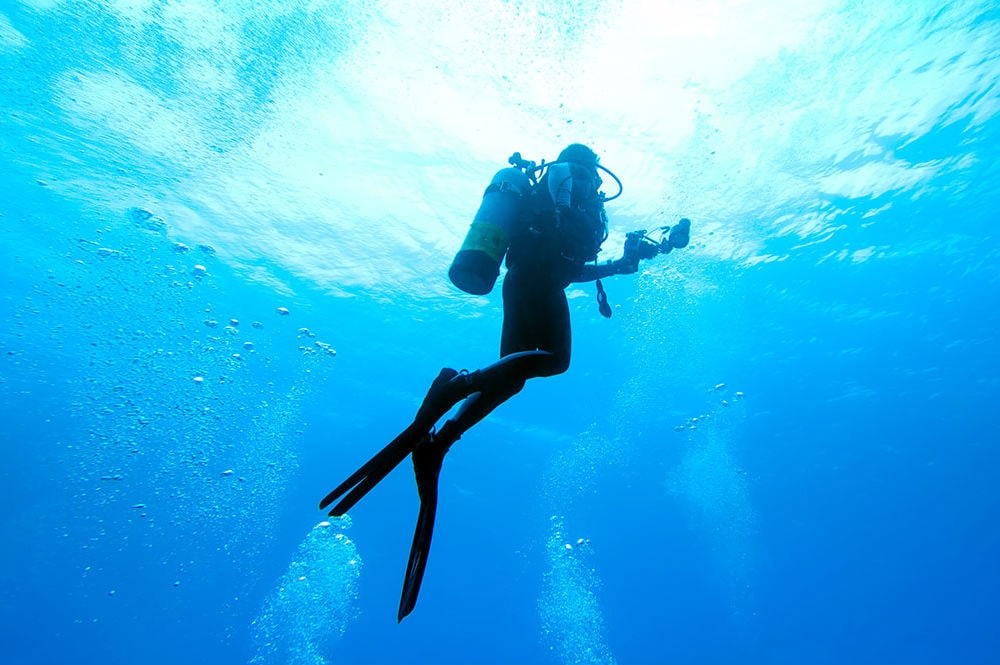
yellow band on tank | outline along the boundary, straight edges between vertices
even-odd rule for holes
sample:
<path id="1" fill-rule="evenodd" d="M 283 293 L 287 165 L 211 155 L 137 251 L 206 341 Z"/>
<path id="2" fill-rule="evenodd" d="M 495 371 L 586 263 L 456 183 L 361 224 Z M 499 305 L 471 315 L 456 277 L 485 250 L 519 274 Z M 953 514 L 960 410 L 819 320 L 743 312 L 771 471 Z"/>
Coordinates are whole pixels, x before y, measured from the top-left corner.
<path id="1" fill-rule="evenodd" d="M 509 245 L 509 235 L 503 228 L 497 225 L 485 222 L 473 222 L 461 248 L 462 251 L 483 251 L 499 264 L 502 260 Z"/>

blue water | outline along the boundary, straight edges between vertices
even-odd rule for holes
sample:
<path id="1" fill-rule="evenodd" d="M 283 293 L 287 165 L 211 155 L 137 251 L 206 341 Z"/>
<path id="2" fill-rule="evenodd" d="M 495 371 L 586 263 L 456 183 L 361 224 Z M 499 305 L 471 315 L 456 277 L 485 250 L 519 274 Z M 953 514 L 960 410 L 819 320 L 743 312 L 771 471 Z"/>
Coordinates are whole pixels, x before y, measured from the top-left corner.
<path id="1" fill-rule="evenodd" d="M 539 663 L 968 664 L 1000 662 L 999 490 L 1000 236 L 1000 13 L 977 1 L 594 2 L 313 2 L 0 0 L 0 534 L 0 660 L 4 663 Z M 317 501 L 407 424 L 440 367 L 481 368 L 496 359 L 501 317 L 499 289 L 483 299 L 461 294 L 445 277 L 486 185 L 512 152 L 549 160 L 573 140 L 588 143 L 624 182 L 624 196 L 608 205 L 612 229 L 603 258 L 618 257 L 625 232 L 692 218 L 692 245 L 605 283 L 615 316 L 600 317 L 592 284 L 571 286 L 574 364 L 565 375 L 536 381 L 462 438 L 445 460 L 434 545 L 417 609 L 400 625 L 394 619 L 418 502 L 406 464 L 342 519 L 324 523 Z"/>

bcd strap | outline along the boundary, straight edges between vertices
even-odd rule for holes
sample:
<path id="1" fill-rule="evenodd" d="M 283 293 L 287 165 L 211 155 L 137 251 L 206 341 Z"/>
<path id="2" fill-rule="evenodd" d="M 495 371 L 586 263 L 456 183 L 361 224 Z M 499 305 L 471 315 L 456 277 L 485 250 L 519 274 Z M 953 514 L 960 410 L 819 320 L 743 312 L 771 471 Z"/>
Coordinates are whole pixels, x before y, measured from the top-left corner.
<path id="1" fill-rule="evenodd" d="M 599 306 L 599 310 L 602 316 L 606 318 L 611 318 L 612 314 L 612 310 L 607 301 L 607 296 L 600 278 L 596 280 L 597 294 L 597 299 Z"/>

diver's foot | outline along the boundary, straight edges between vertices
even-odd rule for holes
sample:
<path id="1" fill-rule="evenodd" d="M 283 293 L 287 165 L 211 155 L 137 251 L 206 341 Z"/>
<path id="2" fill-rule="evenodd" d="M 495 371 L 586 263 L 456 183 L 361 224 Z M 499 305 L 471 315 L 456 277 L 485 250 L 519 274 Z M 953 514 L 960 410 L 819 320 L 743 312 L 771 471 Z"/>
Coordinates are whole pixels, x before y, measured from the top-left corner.
<path id="1" fill-rule="evenodd" d="M 448 422 L 439 433 L 431 432 L 424 436 L 417 444 L 412 454 L 412 458 L 418 491 L 422 499 L 428 490 L 436 492 L 437 482 L 445 456 L 457 438 L 449 432 Z"/>
<path id="2" fill-rule="evenodd" d="M 415 422 L 431 427 L 452 407 L 471 393 L 471 375 L 464 371 L 460 372 L 450 368 L 443 368 L 433 382 L 417 414 Z"/>
<path id="3" fill-rule="evenodd" d="M 415 423 L 425 424 L 429 430 L 436 422 L 452 405 L 445 406 L 449 383 L 460 373 L 456 370 L 451 368 L 443 368 L 433 382 L 426 395 L 416 416 Z"/>

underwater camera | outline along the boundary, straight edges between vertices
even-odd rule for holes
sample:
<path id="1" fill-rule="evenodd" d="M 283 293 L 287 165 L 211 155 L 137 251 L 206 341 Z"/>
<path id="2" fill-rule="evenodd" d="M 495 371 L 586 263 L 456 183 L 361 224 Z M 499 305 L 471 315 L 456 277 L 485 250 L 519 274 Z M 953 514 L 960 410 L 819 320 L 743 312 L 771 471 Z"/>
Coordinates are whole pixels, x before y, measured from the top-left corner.
<path id="1" fill-rule="evenodd" d="M 629 232 L 626 236 L 624 252 L 626 257 L 634 257 L 638 259 L 649 259 L 661 254 L 669 253 L 673 249 L 679 249 L 687 246 L 690 238 L 690 220 L 684 217 L 673 227 L 665 226 L 658 229 L 660 233 L 660 240 L 655 240 L 644 230 Z"/>

